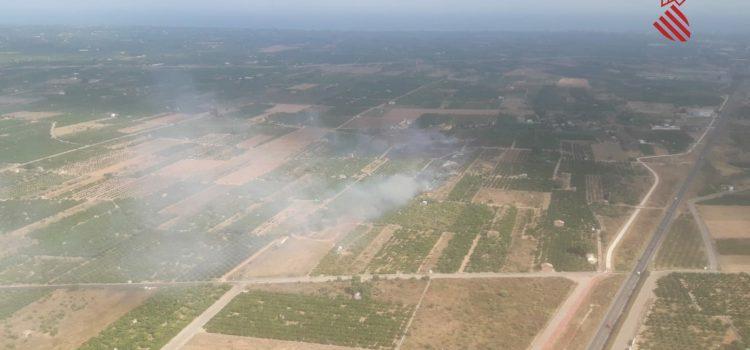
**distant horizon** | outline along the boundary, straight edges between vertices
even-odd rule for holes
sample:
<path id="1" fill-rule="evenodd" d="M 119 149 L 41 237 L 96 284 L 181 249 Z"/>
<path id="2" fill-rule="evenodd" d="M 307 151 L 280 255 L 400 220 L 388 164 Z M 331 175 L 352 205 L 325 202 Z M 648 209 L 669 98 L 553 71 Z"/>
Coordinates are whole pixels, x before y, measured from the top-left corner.
<path id="1" fill-rule="evenodd" d="M 562 1 L 540 0 L 530 4 L 521 1 L 505 0 L 490 3 L 474 0 L 455 1 L 451 0 L 434 0 L 434 4 L 426 0 L 399 2 L 393 0 L 346 2 L 339 0 L 321 0 L 312 5 L 300 0 L 292 0 L 239 2 L 234 0 L 215 0 L 209 5 L 199 1 L 179 1 L 167 0 L 156 3 L 137 0 L 127 2 L 113 1 L 103 4 L 86 0 L 68 1 L 62 4 L 49 0 L 43 0 L 6 5 L 0 16 L 0 26 L 30 25 L 123 26 L 272 29 L 354 31 L 538 31 L 560 32 L 565 31 L 643 33 L 652 31 L 651 23 L 662 13 L 658 0 L 636 0 L 625 3 L 618 3 L 588 0 L 572 0 Z M 684 5 L 695 33 L 750 33 L 750 1 L 728 0 L 717 3 L 689 0 Z"/>

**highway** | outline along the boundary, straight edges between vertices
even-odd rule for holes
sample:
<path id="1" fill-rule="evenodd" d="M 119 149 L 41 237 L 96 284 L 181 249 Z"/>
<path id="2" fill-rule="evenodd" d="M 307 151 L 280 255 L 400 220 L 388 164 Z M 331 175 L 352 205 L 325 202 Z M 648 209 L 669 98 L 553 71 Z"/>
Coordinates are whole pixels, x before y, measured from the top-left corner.
<path id="1" fill-rule="evenodd" d="M 637 296 L 637 287 L 646 276 L 646 272 L 651 261 L 656 253 L 674 218 L 680 204 L 689 190 L 694 180 L 698 175 L 715 140 L 716 130 L 721 128 L 725 120 L 722 116 L 724 110 L 722 107 L 714 127 L 705 136 L 705 146 L 701 149 L 697 159 L 666 211 L 654 234 L 636 265 L 620 289 L 617 295 L 596 334 L 589 345 L 588 350 L 604 350 L 609 339 L 613 335 L 614 327 L 623 315 L 626 307 L 631 300 Z"/>

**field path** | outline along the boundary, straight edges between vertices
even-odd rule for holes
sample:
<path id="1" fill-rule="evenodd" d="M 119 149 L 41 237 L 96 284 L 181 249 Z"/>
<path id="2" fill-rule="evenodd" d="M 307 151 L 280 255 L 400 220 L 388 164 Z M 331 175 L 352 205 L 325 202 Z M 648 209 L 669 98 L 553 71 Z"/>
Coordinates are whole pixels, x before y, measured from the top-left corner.
<path id="1" fill-rule="evenodd" d="M 472 256 L 481 237 L 481 235 L 477 234 L 473 241 L 471 246 L 468 252 L 465 257 L 464 257 L 461 265 L 458 271 L 459 273 L 463 273 L 469 262 L 471 257 Z"/>
<path id="2" fill-rule="evenodd" d="M 416 315 L 419 310 L 424 299 L 428 291 L 432 281 L 430 278 L 427 283 L 414 310 L 405 327 L 404 328 L 403 333 L 395 347 L 394 350 L 399 350 L 403 344 L 407 336 L 410 327 Z"/>

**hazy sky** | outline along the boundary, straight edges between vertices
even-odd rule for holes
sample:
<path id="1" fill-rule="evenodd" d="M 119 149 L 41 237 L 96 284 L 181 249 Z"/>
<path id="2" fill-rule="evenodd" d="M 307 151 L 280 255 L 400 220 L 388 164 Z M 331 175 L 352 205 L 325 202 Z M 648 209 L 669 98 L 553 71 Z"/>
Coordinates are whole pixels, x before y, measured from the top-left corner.
<path id="1" fill-rule="evenodd" d="M 1 0 L 0 24 L 155 25 L 186 26 L 220 26 L 262 28 L 394 30 L 410 29 L 421 30 L 571 30 L 646 31 L 661 12 L 658 0 L 410 0 L 184 0 Z M 684 9 L 696 31 L 750 31 L 750 0 L 687 0 Z"/>

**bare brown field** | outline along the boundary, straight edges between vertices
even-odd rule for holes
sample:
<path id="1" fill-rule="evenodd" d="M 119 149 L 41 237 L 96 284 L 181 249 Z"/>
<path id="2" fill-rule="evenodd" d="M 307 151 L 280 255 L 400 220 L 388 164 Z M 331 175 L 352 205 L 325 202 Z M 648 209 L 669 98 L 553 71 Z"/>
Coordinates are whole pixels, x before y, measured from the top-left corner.
<path id="1" fill-rule="evenodd" d="M 333 245 L 331 242 L 315 240 L 302 237 L 290 237 L 283 243 L 262 253 L 238 271 L 235 275 L 230 277 L 230 279 L 240 279 L 256 277 L 279 277 L 302 276 L 307 275 L 328 252 Z"/>
<path id="2" fill-rule="evenodd" d="M 77 133 L 82 132 L 100 129 L 106 126 L 106 124 L 101 122 L 109 118 L 104 118 L 96 120 L 84 122 L 68 125 L 61 127 L 54 127 L 51 131 L 52 137 L 65 137 L 65 136 Z"/>
<path id="3" fill-rule="evenodd" d="M 271 135 L 262 134 L 258 134 L 251 137 L 237 144 L 236 146 L 243 149 L 250 149 L 258 146 L 270 139 L 274 137 Z"/>
<path id="4" fill-rule="evenodd" d="M 10 318 L 4 321 L 6 326 L 0 328 L 0 343 L 4 349 L 12 348 L 21 349 L 76 349 L 86 341 L 97 334 L 132 309 L 143 303 L 153 293 L 143 290 L 79 289 L 75 290 L 56 290 L 50 295 L 25 307 L 18 311 Z"/>
<path id="5" fill-rule="evenodd" d="M 363 223 L 360 219 L 345 220 L 341 219 L 334 224 L 327 226 L 323 229 L 318 231 L 310 232 L 312 233 L 308 236 L 312 239 L 321 240 L 325 240 L 333 242 L 336 242 L 348 233 L 353 231 L 356 227 Z M 370 226 L 372 224 L 367 224 Z"/>
<path id="6" fill-rule="evenodd" d="M 592 148 L 595 160 L 600 161 L 616 161 L 621 162 L 628 161 L 629 157 L 628 154 L 623 151 L 619 143 L 613 142 L 604 142 L 600 143 L 596 143 L 592 144 Z"/>
<path id="7" fill-rule="evenodd" d="M 680 162 L 676 160 L 659 163 L 649 163 L 650 167 L 659 174 L 660 180 L 660 185 L 656 188 L 649 201 L 646 205 L 654 207 L 663 207 L 669 204 L 672 200 L 678 188 L 688 172 L 692 163 Z"/>
<path id="8" fill-rule="evenodd" d="M 46 112 L 18 111 L 17 112 L 7 113 L 5 115 L 15 119 L 30 121 L 35 121 L 62 115 L 62 112 L 54 112 L 50 111 Z"/>
<path id="9" fill-rule="evenodd" d="M 750 272 L 750 256 L 746 255 L 718 255 L 719 264 L 721 267 L 722 272 Z"/>
<path id="10" fill-rule="evenodd" d="M 269 115 L 276 113 L 297 113 L 302 111 L 308 108 L 312 107 L 312 105 L 298 104 L 275 104 L 274 106 L 266 110 L 264 113 Z"/>
<path id="11" fill-rule="evenodd" d="M 385 128 L 399 125 L 400 124 L 409 124 L 424 114 L 439 114 L 452 115 L 475 116 L 494 116 L 498 114 L 498 110 L 474 109 L 440 109 L 418 108 L 393 108 L 387 110 L 383 115 L 378 117 L 374 116 L 363 116 L 353 120 L 345 125 L 346 128 Z"/>
<path id="12" fill-rule="evenodd" d="M 589 342 L 597 330 L 622 282 L 624 281 L 625 276 L 620 274 L 614 274 L 602 278 L 596 281 L 586 298 L 569 323 L 564 333 L 552 347 L 553 349 L 568 350 L 583 350 L 587 348 Z"/>
<path id="13" fill-rule="evenodd" d="M 269 339 L 246 337 L 228 335 L 209 333 L 197 333 L 189 342 L 186 346 L 181 349 L 186 350 L 283 350 L 339 350 L 358 349 L 356 348 L 299 342 Z"/>
<path id="14" fill-rule="evenodd" d="M 139 132 L 157 127 L 174 123 L 187 118 L 188 116 L 181 114 L 168 114 L 166 115 L 153 117 L 133 126 L 128 127 L 120 129 L 117 131 L 128 134 Z"/>
<path id="15" fill-rule="evenodd" d="M 182 159 L 160 169 L 156 174 L 160 176 L 177 179 L 182 179 L 182 180 L 211 174 L 216 169 L 226 164 L 226 161 L 209 159 Z"/>
<path id="16" fill-rule="evenodd" d="M 188 218 L 193 216 L 200 212 L 204 207 L 206 205 L 228 191 L 227 187 L 219 185 L 215 185 L 188 197 L 161 210 L 160 213 L 173 215 L 174 218 L 160 225 L 159 228 L 164 229 L 169 228 L 183 218 Z"/>
<path id="17" fill-rule="evenodd" d="M 677 112 L 677 108 L 673 104 L 663 103 L 659 103 L 639 101 L 627 101 L 626 107 L 636 112 L 641 113 L 652 115 L 659 115 L 663 117 L 668 118 Z"/>
<path id="18" fill-rule="evenodd" d="M 504 278 L 495 279 L 433 280 L 408 332 L 403 349 L 523 349 L 529 346 L 535 335 L 545 324 L 568 294 L 574 284 L 572 281 L 562 278 L 517 279 Z"/>
<path id="19" fill-rule="evenodd" d="M 280 45 L 274 45 L 262 48 L 259 51 L 262 53 L 270 54 L 282 52 L 291 50 L 295 50 L 299 48 L 296 46 L 284 45 L 278 44 Z"/>
<path id="20" fill-rule="evenodd" d="M 505 73 L 504 72 L 504 76 L 509 77 L 521 77 L 527 80 L 527 82 L 556 82 L 560 79 L 540 69 L 534 68 L 518 68 Z"/>
<path id="21" fill-rule="evenodd" d="M 511 115 L 518 116 L 522 116 L 533 115 L 533 111 L 524 98 L 517 96 L 509 96 L 504 98 L 500 106 L 500 110 Z"/>
<path id="22" fill-rule="evenodd" d="M 328 131 L 318 128 L 303 128 L 278 138 L 261 146 L 249 150 L 239 156 L 229 160 L 227 166 L 241 166 L 241 168 L 229 174 L 222 177 L 216 181 L 217 184 L 228 185 L 243 185 L 258 177 L 263 175 L 275 169 L 285 163 L 289 157 L 301 151 L 305 148 L 325 135 Z"/>
<path id="23" fill-rule="evenodd" d="M 557 83 L 557 87 L 570 88 L 582 88 L 587 89 L 591 88 L 588 79 L 576 78 L 569 78 L 561 78 Z"/>
<path id="24" fill-rule="evenodd" d="M 499 206 L 506 205 L 511 205 L 523 208 L 539 208 L 545 210 L 548 208 L 551 198 L 551 193 L 541 192 L 535 192 L 508 190 L 504 190 L 500 189 L 483 187 L 477 192 L 472 201 L 476 203 Z"/>
<path id="25" fill-rule="evenodd" d="M 620 242 L 615 253 L 615 270 L 619 271 L 628 270 L 634 265 L 635 261 L 645 247 L 655 231 L 658 224 L 662 217 L 663 213 L 663 209 L 643 209 L 638 217 Z"/>
<path id="26" fill-rule="evenodd" d="M 382 65 L 376 64 L 322 64 L 320 65 L 316 65 L 315 67 L 325 73 L 344 74 L 363 75 L 367 75 L 380 73 L 383 69 Z"/>
<path id="27" fill-rule="evenodd" d="M 750 238 L 750 206 L 720 206 L 698 205 L 698 209 L 711 234 L 714 239 L 746 238 Z"/>
<path id="28" fill-rule="evenodd" d="M 300 84 L 294 85 L 288 88 L 290 90 L 299 91 L 303 91 L 311 89 L 316 87 L 320 85 L 319 84 L 309 83 L 302 83 Z"/>

